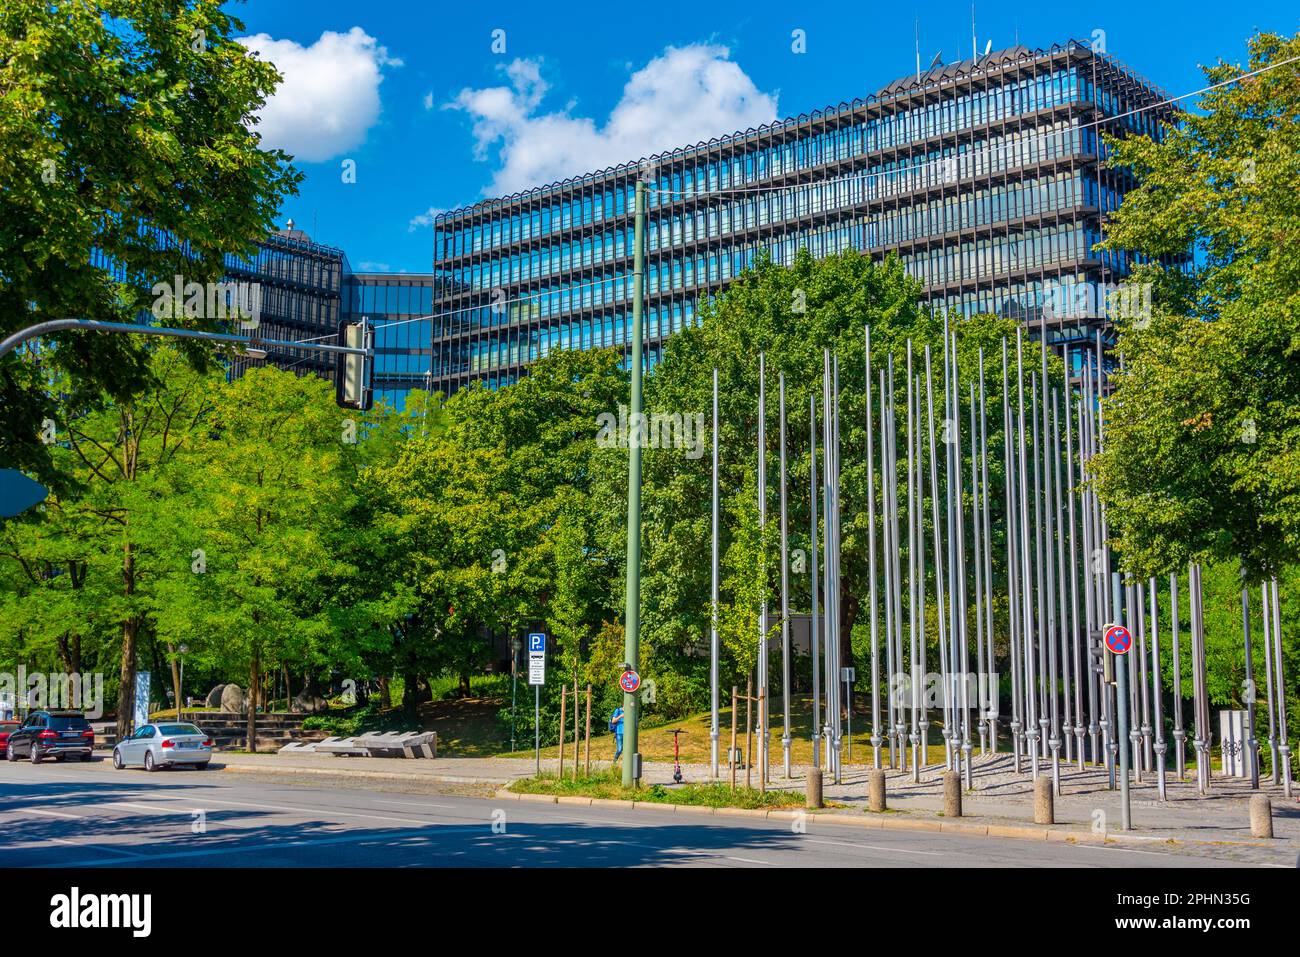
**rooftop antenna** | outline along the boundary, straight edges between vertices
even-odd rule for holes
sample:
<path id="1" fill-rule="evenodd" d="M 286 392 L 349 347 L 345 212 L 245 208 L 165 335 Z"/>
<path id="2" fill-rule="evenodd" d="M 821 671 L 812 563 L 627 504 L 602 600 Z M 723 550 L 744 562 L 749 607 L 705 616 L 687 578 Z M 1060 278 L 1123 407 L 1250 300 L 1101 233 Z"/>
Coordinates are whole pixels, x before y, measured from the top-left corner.
<path id="1" fill-rule="evenodd" d="M 976 32 L 976 20 L 975 3 L 971 4 L 971 30 L 972 52 L 972 60 L 973 62 L 978 60 Z"/>
<path id="2" fill-rule="evenodd" d="M 919 45 L 919 17 L 914 21 L 916 68 L 916 78 L 919 83 L 921 76 Z"/>

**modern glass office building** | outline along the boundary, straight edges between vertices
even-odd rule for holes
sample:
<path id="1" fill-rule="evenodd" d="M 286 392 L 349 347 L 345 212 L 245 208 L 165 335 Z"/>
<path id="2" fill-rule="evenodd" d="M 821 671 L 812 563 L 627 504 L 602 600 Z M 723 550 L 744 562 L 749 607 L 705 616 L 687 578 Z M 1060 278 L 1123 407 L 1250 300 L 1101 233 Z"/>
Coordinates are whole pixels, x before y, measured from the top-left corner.
<path id="1" fill-rule="evenodd" d="M 701 303 L 721 292 L 762 253 L 787 264 L 803 246 L 819 257 L 853 247 L 880 259 L 893 252 L 923 284 L 925 302 L 939 311 L 996 313 L 1038 324 L 1046 292 L 1088 284 L 1115 283 L 1134 265 L 1129 255 L 1095 252 L 1106 213 L 1116 208 L 1130 183 L 1121 171 L 1106 170 L 1099 132 L 1159 135 L 1175 113 L 1163 93 L 1124 65 L 1084 43 L 1073 42 L 1040 50 L 1017 47 L 894 81 L 872 96 L 504 198 L 444 213 L 435 220 L 434 276 L 438 291 L 433 308 L 430 385 L 448 394 L 473 381 L 507 385 L 549 350 L 627 346 L 630 317 L 634 188 L 639 176 L 649 183 L 645 333 L 651 362 L 668 336 L 695 321 Z M 1054 341 L 1088 341 L 1109 323 L 1099 310 L 1051 314 L 1048 333 Z"/>
<path id="2" fill-rule="evenodd" d="M 260 339 L 330 341 L 337 333 L 339 321 L 369 318 L 374 326 L 376 355 L 372 379 L 375 400 L 402 408 L 411 388 L 428 388 L 430 369 L 430 317 L 433 298 L 433 276 L 429 274 L 354 272 L 343 250 L 315 242 L 290 220 L 286 228 L 268 237 L 250 259 L 227 257 L 227 280 L 259 284 L 261 305 L 258 328 L 247 333 Z M 249 367 L 268 364 L 300 374 L 314 373 L 334 383 L 337 366 L 336 356 L 302 349 L 285 348 L 267 351 L 265 358 L 236 357 L 231 366 L 231 376 L 239 376 Z"/>

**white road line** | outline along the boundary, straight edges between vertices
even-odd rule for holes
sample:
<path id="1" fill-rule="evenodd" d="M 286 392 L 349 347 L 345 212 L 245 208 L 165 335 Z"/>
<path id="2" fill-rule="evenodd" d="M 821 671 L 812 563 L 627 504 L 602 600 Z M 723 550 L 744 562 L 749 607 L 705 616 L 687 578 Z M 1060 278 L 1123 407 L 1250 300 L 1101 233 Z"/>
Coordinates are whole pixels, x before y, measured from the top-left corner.
<path id="1" fill-rule="evenodd" d="M 314 817 L 320 817 L 329 815 L 386 821 L 412 825 L 419 825 L 431 827 L 448 827 L 442 822 L 356 812 L 342 811 L 327 807 L 317 808 L 262 804 L 253 802 L 227 800 L 205 797 L 198 800 L 209 803 L 229 805 L 233 806 L 284 811 Z"/>
<path id="2" fill-rule="evenodd" d="M 13 809 L 18 811 L 28 813 L 45 816 L 77 820 L 85 820 L 85 816 L 32 808 L 21 807 Z"/>
<path id="3" fill-rule="evenodd" d="M 153 854 L 131 854 L 139 858 L 147 865 L 154 861 L 200 857 L 223 856 L 243 853 L 274 852 L 282 849 L 355 843 L 370 840 L 382 840 L 393 835 L 388 831 L 367 831 L 327 838 L 291 841 L 276 845 L 261 843 L 242 846 L 192 850 Z M 105 862 L 98 860 L 64 862 L 37 866 L 44 867 L 91 867 L 102 866 Z M 439 829 L 439 833 L 468 833 L 481 832 L 489 829 L 489 824 L 471 827 L 447 827 Z M 498 834 L 497 837 L 515 837 L 510 834 Z"/>
<path id="4" fill-rule="evenodd" d="M 372 801 L 375 804 L 404 807 L 427 808 L 449 809 L 456 810 L 457 806 L 441 804 L 421 804 L 410 802 L 376 801 Z"/>
<path id="5" fill-rule="evenodd" d="M 882 851 L 929 856 L 945 856 L 942 852 L 923 851 L 889 846 L 881 846 L 849 842 L 823 840 L 811 838 L 803 839 L 809 843 L 876 850 Z"/>
<path id="6" fill-rule="evenodd" d="M 730 856 L 727 856 L 723 859 L 752 864 L 758 864 L 770 866 L 780 866 L 774 862 L 765 861 L 761 860 Z"/>

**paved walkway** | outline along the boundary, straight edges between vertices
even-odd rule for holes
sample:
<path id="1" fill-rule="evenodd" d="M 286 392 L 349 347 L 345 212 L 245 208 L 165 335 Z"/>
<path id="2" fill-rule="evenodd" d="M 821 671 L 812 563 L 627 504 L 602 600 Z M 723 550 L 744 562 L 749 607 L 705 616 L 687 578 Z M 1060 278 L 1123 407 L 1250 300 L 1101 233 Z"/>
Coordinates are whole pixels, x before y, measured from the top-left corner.
<path id="1" fill-rule="evenodd" d="M 1249 828 L 1250 781 L 1215 776 L 1209 794 L 1199 796 L 1191 769 L 1181 783 L 1173 773 L 1167 774 L 1167 800 L 1160 801 L 1153 774 L 1131 788 L 1133 835 L 1181 842 L 1227 859 L 1296 866 L 1300 850 L 1300 801 L 1289 801 L 1265 779 L 1260 786 L 1273 800 L 1275 837 L 1272 842 L 1252 839 Z M 351 758 L 306 754 L 221 754 L 217 760 L 235 771 L 301 774 L 312 777 L 332 774 L 411 781 L 500 784 L 535 774 L 535 764 L 532 758 L 441 758 L 437 759 Z M 963 816 L 975 823 L 1033 824 L 1033 783 L 1029 773 L 1016 774 L 1010 754 L 974 758 L 972 766 L 974 789 L 963 793 Z M 1106 770 L 1089 766 L 1085 771 L 1061 764 L 1062 794 L 1055 799 L 1056 821 L 1061 828 L 1083 832 L 1118 832 L 1121 818 L 1119 791 L 1109 791 Z M 943 807 L 941 765 L 923 770 L 920 784 L 913 782 L 911 771 L 888 771 L 887 788 L 889 810 L 932 819 Z M 825 798 L 836 803 L 865 809 L 868 765 L 845 765 L 841 784 L 826 783 Z M 793 767 L 791 780 L 784 780 L 779 763 L 773 766 L 772 788 L 802 792 L 807 768 Z M 648 763 L 645 767 L 645 783 L 672 786 L 672 764 Z M 707 765 L 686 764 L 682 770 L 687 781 L 708 780 Z M 558 760 L 542 760 L 543 770 L 555 773 Z M 593 770 L 609 768 L 609 761 L 592 761 Z M 1051 763 L 1043 763 L 1039 773 L 1051 776 Z M 755 768 L 750 781 L 757 787 L 758 773 Z M 744 784 L 744 770 L 738 772 L 738 782 Z M 566 761 L 566 774 L 572 767 L 571 758 Z"/>

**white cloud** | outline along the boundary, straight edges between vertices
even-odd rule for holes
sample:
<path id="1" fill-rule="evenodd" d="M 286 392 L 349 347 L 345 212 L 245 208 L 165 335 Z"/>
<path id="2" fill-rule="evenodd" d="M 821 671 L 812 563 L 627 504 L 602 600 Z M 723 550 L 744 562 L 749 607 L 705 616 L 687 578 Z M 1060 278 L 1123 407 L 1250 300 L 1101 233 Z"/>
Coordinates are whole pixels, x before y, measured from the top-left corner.
<path id="1" fill-rule="evenodd" d="M 256 128 L 266 146 L 281 148 L 303 162 L 318 162 L 338 156 L 362 144 L 370 128 L 377 122 L 381 111 L 379 88 L 385 67 L 401 67 L 402 61 L 389 57 L 387 50 L 358 26 L 345 33 L 325 31 L 315 43 L 305 47 L 291 40 L 276 40 L 265 33 L 239 38 L 239 42 L 276 66 L 283 76 L 282 83 L 260 112 L 260 121 Z"/>
<path id="2" fill-rule="evenodd" d="M 413 232 L 418 228 L 428 227 L 432 225 L 435 217 L 446 210 L 440 207 L 430 206 L 425 212 L 417 215 L 410 220 L 408 224 L 408 232 Z"/>
<path id="3" fill-rule="evenodd" d="M 538 112 L 549 87 L 536 60 L 517 59 L 503 68 L 510 85 L 462 90 L 445 108 L 463 111 L 472 117 L 476 157 L 486 161 L 495 149 L 500 162 L 489 191 L 496 194 L 511 193 L 767 123 L 777 119 L 777 96 L 762 92 L 731 57 L 727 46 L 697 44 L 669 48 L 630 77 L 619 101 L 601 126 L 591 118 L 572 115 L 571 106 L 552 112 Z"/>
<path id="4" fill-rule="evenodd" d="M 432 110 L 434 103 L 434 99 L 432 91 L 426 93 L 423 99 L 423 105 L 426 110 Z"/>

